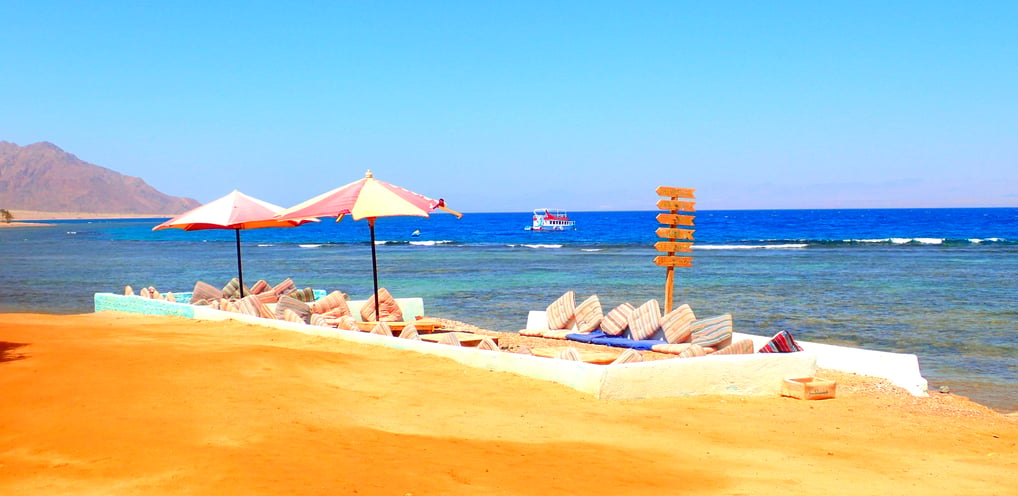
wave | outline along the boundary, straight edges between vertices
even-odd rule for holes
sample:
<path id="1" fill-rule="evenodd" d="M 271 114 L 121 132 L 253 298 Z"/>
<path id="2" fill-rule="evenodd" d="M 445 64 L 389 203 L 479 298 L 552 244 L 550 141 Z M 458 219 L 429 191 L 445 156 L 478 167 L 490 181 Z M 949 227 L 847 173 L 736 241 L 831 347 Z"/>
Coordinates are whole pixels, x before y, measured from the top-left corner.
<path id="1" fill-rule="evenodd" d="M 298 246 L 301 248 L 318 248 L 324 245 L 320 244 L 299 244 Z"/>
<path id="2" fill-rule="evenodd" d="M 445 244 L 450 244 L 454 242 L 451 240 L 439 240 L 435 241 L 412 241 L 408 242 L 409 245 L 418 246 L 433 246 Z"/>
<path id="3" fill-rule="evenodd" d="M 522 247 L 534 249 L 558 249 L 564 246 L 561 244 L 508 244 L 507 247 L 513 248 L 518 247 Z"/>
<path id="4" fill-rule="evenodd" d="M 694 250 L 737 250 L 760 249 L 800 249 L 808 247 L 809 243 L 786 243 L 782 244 L 757 244 L 735 245 L 693 245 Z"/>

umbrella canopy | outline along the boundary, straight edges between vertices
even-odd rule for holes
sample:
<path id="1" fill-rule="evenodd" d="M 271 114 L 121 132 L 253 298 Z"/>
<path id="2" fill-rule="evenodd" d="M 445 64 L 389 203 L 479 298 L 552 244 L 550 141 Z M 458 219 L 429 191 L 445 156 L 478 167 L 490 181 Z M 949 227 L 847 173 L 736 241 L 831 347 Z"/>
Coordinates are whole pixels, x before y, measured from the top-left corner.
<path id="1" fill-rule="evenodd" d="M 241 294 L 243 298 L 242 264 L 240 242 L 240 230 L 276 227 L 293 227 L 310 222 L 319 222 L 315 217 L 299 217 L 288 219 L 280 219 L 275 217 L 284 207 L 257 199 L 235 190 L 233 192 L 182 214 L 154 227 L 152 231 L 170 228 L 182 229 L 188 231 L 215 229 L 233 229 L 236 233 L 236 242 L 238 273 Z"/>
<path id="2" fill-rule="evenodd" d="M 291 219 L 307 217 L 336 217 L 338 222 L 346 215 L 351 215 L 354 220 L 368 219 L 371 240 L 372 262 L 375 302 L 375 314 L 377 319 L 379 310 L 377 264 L 374 225 L 376 217 L 407 216 L 429 217 L 434 210 L 441 209 L 460 217 L 463 215 L 446 207 L 443 199 L 435 200 L 392 184 L 375 179 L 369 169 L 364 178 L 324 193 L 280 212 L 278 219 Z"/>

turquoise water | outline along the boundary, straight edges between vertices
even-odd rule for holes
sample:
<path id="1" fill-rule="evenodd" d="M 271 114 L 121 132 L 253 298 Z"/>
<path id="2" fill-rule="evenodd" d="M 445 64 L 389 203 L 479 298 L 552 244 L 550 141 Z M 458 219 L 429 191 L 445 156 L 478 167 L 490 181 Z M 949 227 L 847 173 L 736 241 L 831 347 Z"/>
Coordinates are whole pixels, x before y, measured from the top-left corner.
<path id="1" fill-rule="evenodd" d="M 697 212 L 694 267 L 676 269 L 675 301 L 689 303 L 698 315 L 733 313 L 737 330 L 765 335 L 789 329 L 798 339 L 916 354 L 932 389 L 943 385 L 1003 412 L 1018 409 L 1018 209 L 906 209 L 896 210 L 738 211 Z M 509 332 L 524 327 L 528 310 L 541 309 L 566 290 L 575 290 L 580 298 L 597 293 L 606 307 L 664 297 L 665 270 L 653 264 L 657 212 L 576 212 L 578 230 L 559 233 L 526 232 L 530 214 L 467 214 L 462 220 L 440 214 L 428 219 L 390 218 L 377 221 L 379 283 L 398 297 L 423 296 L 427 313 Z M 233 231 L 150 231 L 161 220 L 63 221 L 54 226 L 0 230 L 0 312 L 82 313 L 92 311 L 92 293 L 152 285 L 163 291 L 189 291 L 198 279 L 221 286 L 237 273 Z M 342 290 L 358 300 L 371 295 L 372 279 L 367 223 L 347 220 L 289 229 L 267 229 L 242 232 L 245 283 L 265 279 L 273 284 L 289 276 L 301 287 Z M 423 232 L 419 239 L 409 236 L 417 228 Z"/>

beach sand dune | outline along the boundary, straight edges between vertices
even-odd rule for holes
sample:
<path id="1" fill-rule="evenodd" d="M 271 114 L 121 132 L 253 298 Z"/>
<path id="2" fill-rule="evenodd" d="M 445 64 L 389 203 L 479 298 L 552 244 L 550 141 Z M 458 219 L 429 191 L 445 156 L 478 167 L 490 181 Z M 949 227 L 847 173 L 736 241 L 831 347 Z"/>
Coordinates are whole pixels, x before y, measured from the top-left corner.
<path id="1" fill-rule="evenodd" d="M 442 358 L 231 322 L 206 322 L 105 312 L 70 316 L 3 314 L 0 323 L 0 494 L 217 494 L 388 494 L 607 494 L 1018 494 L 1018 422 L 948 394 L 919 400 L 878 388 L 848 388 L 835 400 L 805 401 L 775 397 L 695 397 L 642 400 L 599 400 L 557 384 L 463 366 Z"/>

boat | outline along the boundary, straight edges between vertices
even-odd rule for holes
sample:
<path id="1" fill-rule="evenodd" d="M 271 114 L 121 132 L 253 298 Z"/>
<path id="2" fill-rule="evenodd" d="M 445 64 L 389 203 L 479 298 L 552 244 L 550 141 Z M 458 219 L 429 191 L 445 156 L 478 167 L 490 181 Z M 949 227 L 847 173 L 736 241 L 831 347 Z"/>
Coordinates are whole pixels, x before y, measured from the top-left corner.
<path id="1" fill-rule="evenodd" d="M 419 229 L 414 231 L 411 234 L 412 237 L 418 237 L 422 234 L 421 233 Z"/>
<path id="2" fill-rule="evenodd" d="M 575 229 L 575 221 L 569 219 L 567 212 L 563 210 L 540 208 L 533 211 L 532 225 L 523 229 L 530 231 L 562 231 Z"/>

